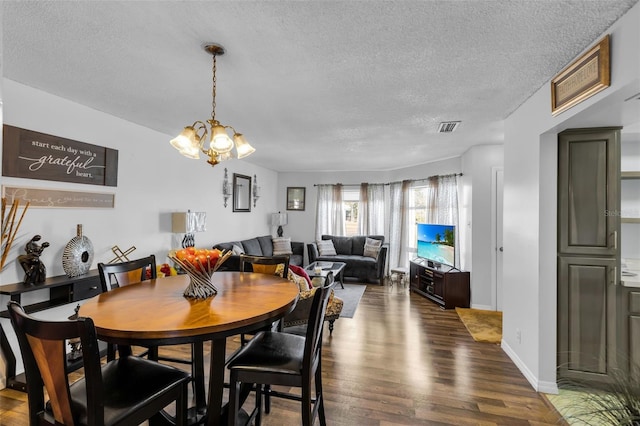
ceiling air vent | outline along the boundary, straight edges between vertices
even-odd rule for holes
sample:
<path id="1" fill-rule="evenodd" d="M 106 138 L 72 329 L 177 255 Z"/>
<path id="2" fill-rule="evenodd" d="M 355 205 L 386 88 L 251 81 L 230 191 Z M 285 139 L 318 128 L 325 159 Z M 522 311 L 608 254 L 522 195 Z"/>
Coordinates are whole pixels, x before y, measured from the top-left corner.
<path id="1" fill-rule="evenodd" d="M 450 121 L 448 122 L 442 122 L 439 124 L 438 133 L 450 133 L 456 130 L 459 125 L 462 122 L 458 121 Z"/>

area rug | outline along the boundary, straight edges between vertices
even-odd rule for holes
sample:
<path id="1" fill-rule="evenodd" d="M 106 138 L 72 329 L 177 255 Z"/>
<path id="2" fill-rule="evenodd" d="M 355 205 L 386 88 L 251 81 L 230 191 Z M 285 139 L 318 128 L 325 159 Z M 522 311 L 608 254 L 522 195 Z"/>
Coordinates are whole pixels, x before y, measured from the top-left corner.
<path id="1" fill-rule="evenodd" d="M 476 309 L 462 308 L 455 307 L 455 309 L 464 325 L 475 341 L 493 343 L 500 343 L 502 338 L 502 312 Z"/>
<path id="2" fill-rule="evenodd" d="M 345 318 L 353 318 L 360 300 L 366 289 L 366 284 L 344 284 L 344 290 L 338 283 L 334 288 L 335 296 L 339 298 L 344 302 L 340 317 Z"/>

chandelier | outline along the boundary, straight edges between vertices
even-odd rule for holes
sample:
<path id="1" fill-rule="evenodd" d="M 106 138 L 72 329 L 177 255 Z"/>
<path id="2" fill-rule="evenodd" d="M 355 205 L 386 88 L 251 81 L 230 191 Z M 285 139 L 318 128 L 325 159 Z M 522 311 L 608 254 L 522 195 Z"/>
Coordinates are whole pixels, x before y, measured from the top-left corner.
<path id="1" fill-rule="evenodd" d="M 233 127 L 223 125 L 215 119 L 216 97 L 216 57 L 225 53 L 224 47 L 216 44 L 205 45 L 205 50 L 213 56 L 213 65 L 212 70 L 213 78 L 211 119 L 206 120 L 210 127 L 201 121 L 196 121 L 190 126 L 186 126 L 178 136 L 170 141 L 171 145 L 187 158 L 200 159 L 200 151 L 208 156 L 207 162 L 213 166 L 224 160 L 232 158 L 232 151 L 235 145 L 237 159 L 241 159 L 251 154 L 256 150 L 246 141 L 243 135 L 237 132 Z M 206 138 L 210 134 L 209 147 L 205 149 Z M 227 129 L 231 129 L 233 133 L 233 140 L 228 136 Z"/>

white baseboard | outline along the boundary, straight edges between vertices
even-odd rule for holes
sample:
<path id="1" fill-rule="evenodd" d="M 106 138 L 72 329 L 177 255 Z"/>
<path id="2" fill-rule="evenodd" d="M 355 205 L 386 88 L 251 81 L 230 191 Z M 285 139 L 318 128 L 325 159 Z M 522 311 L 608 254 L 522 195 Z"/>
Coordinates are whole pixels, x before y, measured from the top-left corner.
<path id="1" fill-rule="evenodd" d="M 544 393 L 557 394 L 558 392 L 557 384 L 553 382 L 539 381 L 538 379 L 529 369 L 506 342 L 503 338 L 501 342 L 501 347 L 503 350 L 511 359 L 536 391 Z"/>
<path id="2" fill-rule="evenodd" d="M 492 306 L 488 305 L 483 305 L 473 304 L 472 303 L 471 308 L 481 310 L 486 310 L 493 311 L 495 310 Z"/>

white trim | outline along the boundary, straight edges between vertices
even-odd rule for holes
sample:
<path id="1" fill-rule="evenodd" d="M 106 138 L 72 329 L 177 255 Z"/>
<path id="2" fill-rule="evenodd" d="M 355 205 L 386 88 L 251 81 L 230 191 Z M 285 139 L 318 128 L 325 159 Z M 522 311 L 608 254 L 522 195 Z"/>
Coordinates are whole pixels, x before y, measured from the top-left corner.
<path id="1" fill-rule="evenodd" d="M 493 166 L 491 170 L 491 246 L 491 301 L 492 305 L 491 310 L 497 310 L 498 306 L 497 299 L 497 279 L 498 275 L 497 266 L 497 207 L 497 173 L 500 171 L 504 172 L 504 167 Z"/>
<path id="2" fill-rule="evenodd" d="M 538 392 L 557 394 L 558 392 L 557 384 L 553 382 L 545 382 L 538 381 L 538 378 L 532 373 L 524 362 L 519 358 L 517 354 L 508 344 L 503 338 L 501 342 L 501 347 L 519 369 L 535 390 Z"/>

